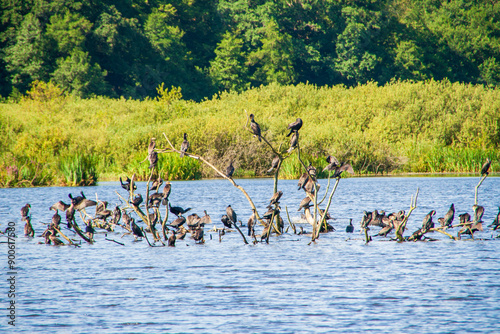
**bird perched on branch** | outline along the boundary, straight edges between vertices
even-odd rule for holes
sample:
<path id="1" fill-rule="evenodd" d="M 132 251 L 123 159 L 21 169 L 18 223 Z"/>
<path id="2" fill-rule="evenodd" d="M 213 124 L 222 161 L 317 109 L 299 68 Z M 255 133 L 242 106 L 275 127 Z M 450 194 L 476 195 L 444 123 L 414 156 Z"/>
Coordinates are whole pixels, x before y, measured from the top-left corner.
<path id="1" fill-rule="evenodd" d="M 299 209 L 296 211 L 300 211 L 302 209 L 310 206 L 311 198 L 308 196 L 307 196 L 300 202 Z"/>
<path id="2" fill-rule="evenodd" d="M 328 155 L 326 159 L 327 163 L 328 163 L 326 167 L 322 170 L 325 171 L 332 171 L 336 168 L 340 167 L 340 163 L 335 156 Z"/>
<path id="3" fill-rule="evenodd" d="M 64 245 L 64 241 L 63 243 L 58 237 L 57 239 L 55 230 L 49 229 L 45 234 L 45 240 L 46 244 L 51 244 L 55 246 L 57 246 Z"/>
<path id="4" fill-rule="evenodd" d="M 121 176 L 120 179 L 120 183 L 122 188 L 130 192 L 130 187 L 131 179 L 128 177 L 127 177 L 125 182 L 123 182 Z M 135 191 L 137 189 L 137 185 L 136 187 L 135 183 L 133 187 Z"/>
<path id="5" fill-rule="evenodd" d="M 442 227 L 450 227 L 452 224 L 454 218 L 455 212 L 454 204 L 452 203 L 448 211 L 445 215 L 444 218 L 438 218 L 438 221 Z"/>
<path id="6" fill-rule="evenodd" d="M 80 191 L 81 196 L 72 197 L 74 196 L 70 193 L 68 196 L 71 200 L 72 203 L 76 206 L 82 201 L 86 198 L 82 190 L 81 193 Z"/>
<path id="7" fill-rule="evenodd" d="M 236 224 L 237 220 L 237 215 L 231 206 L 232 205 L 228 205 L 226 209 L 226 213 L 228 217 L 231 221 L 232 223 Z"/>
<path id="8" fill-rule="evenodd" d="M 143 198 L 141 194 L 138 194 L 132 199 L 131 204 L 137 207 L 143 202 Z"/>
<path id="9" fill-rule="evenodd" d="M 51 226 L 59 227 L 59 225 L 61 221 L 61 216 L 59 215 L 57 209 L 56 212 L 52 217 L 51 222 Z"/>
<path id="10" fill-rule="evenodd" d="M 233 174 L 235 169 L 234 170 L 233 162 L 231 159 L 229 165 L 226 169 L 226 176 L 229 178 L 231 178 Z"/>
<path id="11" fill-rule="evenodd" d="M 298 181 L 298 190 L 299 190 L 305 186 L 309 178 L 309 174 L 306 172 L 300 176 L 300 177 Z"/>
<path id="12" fill-rule="evenodd" d="M 429 229 L 434 228 L 434 223 L 432 219 L 436 212 L 435 210 L 432 210 L 424 217 L 422 225 L 422 230 L 426 232 L 429 230 Z"/>
<path id="13" fill-rule="evenodd" d="M 251 129 L 255 136 L 257 136 L 259 141 L 261 141 L 261 130 L 259 125 L 254 119 L 254 115 L 252 114 L 250 114 L 250 125 Z"/>
<path id="14" fill-rule="evenodd" d="M 95 231 L 90 220 L 89 220 L 85 222 L 86 224 L 85 232 L 87 236 L 90 240 L 92 240 L 95 233 Z"/>
<path id="15" fill-rule="evenodd" d="M 299 138 L 299 134 L 298 132 L 294 132 L 290 140 L 290 146 L 288 150 L 287 149 L 287 153 L 289 153 L 291 152 L 297 147 Z"/>
<path id="16" fill-rule="evenodd" d="M 481 176 L 484 176 L 489 174 L 489 170 L 491 163 L 491 161 L 488 157 L 486 161 L 483 165 L 481 171 Z"/>
<path id="17" fill-rule="evenodd" d="M 84 198 L 78 204 L 74 205 L 75 210 L 80 211 L 88 207 L 95 206 L 97 205 L 97 202 L 95 201 Z"/>
<path id="18" fill-rule="evenodd" d="M 157 139 L 155 138 L 151 138 L 151 140 L 148 147 L 148 155 L 149 155 L 154 151 L 156 144 L 155 140 Z"/>
<path id="19" fill-rule="evenodd" d="M 121 218 L 121 210 L 117 205 L 113 211 L 111 223 L 117 225 L 119 222 Z"/>
<path id="20" fill-rule="evenodd" d="M 282 191 L 279 191 L 275 193 L 274 194 L 271 198 L 270 201 L 270 205 L 272 205 L 278 203 L 279 203 L 280 198 L 282 197 L 283 193 Z"/>
<path id="21" fill-rule="evenodd" d="M 295 122 L 290 123 L 287 128 L 291 131 L 286 135 L 287 137 L 295 131 L 296 132 L 302 127 L 303 123 L 303 122 L 301 118 L 297 118 Z"/>
<path id="22" fill-rule="evenodd" d="M 187 133 L 184 133 L 183 137 L 184 139 L 181 145 L 180 152 L 181 150 L 180 156 L 181 158 L 184 157 L 185 153 L 186 153 L 190 146 L 190 144 L 188 140 L 187 139 Z"/>
<path id="23" fill-rule="evenodd" d="M 221 221 L 225 227 L 230 228 L 232 227 L 231 219 L 227 216 L 229 215 L 224 215 L 221 217 Z"/>
<path id="24" fill-rule="evenodd" d="M 23 221 L 27 221 L 27 220 L 30 215 L 30 210 L 31 206 L 29 203 L 27 204 L 21 208 L 20 213 L 21 211 L 21 218 Z"/>
<path id="25" fill-rule="evenodd" d="M 174 231 L 172 231 L 172 235 L 169 237 L 168 242 L 168 247 L 175 247 L 175 243 L 177 238 L 176 237 L 176 232 Z"/>
<path id="26" fill-rule="evenodd" d="M 151 186 L 150 191 L 154 191 L 158 192 L 159 188 L 163 183 L 163 179 L 160 177 L 158 177 L 158 178 L 154 180 Z"/>
<path id="27" fill-rule="evenodd" d="M 130 223 L 130 228 L 132 232 L 136 239 L 139 237 L 144 237 L 144 235 L 141 229 L 135 222 L 135 221 L 132 217 Z"/>
<path id="28" fill-rule="evenodd" d="M 171 183 L 168 181 L 167 180 L 163 190 L 163 195 L 162 204 L 166 206 L 168 202 L 168 198 L 171 192 Z"/>
<path id="29" fill-rule="evenodd" d="M 174 219 L 170 225 L 170 226 L 175 228 L 179 228 L 186 222 L 186 218 L 182 216 L 177 217 L 179 218 Z"/>
<path id="30" fill-rule="evenodd" d="M 163 193 L 153 193 L 153 194 L 149 196 L 149 205 L 155 207 L 159 207 L 159 206 L 163 199 L 164 195 Z"/>
<path id="31" fill-rule="evenodd" d="M 332 178 L 340 178 L 343 171 L 344 172 L 345 171 L 351 174 L 354 174 L 354 171 L 352 165 L 348 163 L 341 163 L 334 157 L 330 155 L 325 159 L 328 163 L 328 165 L 322 170 L 332 172 L 333 170 Z"/>
<path id="32" fill-rule="evenodd" d="M 204 226 L 207 225 L 211 224 L 212 222 L 210 215 L 209 216 L 206 210 L 204 210 L 204 214 L 206 214 L 202 217 L 201 217 L 200 221 L 200 225 Z"/>
<path id="33" fill-rule="evenodd" d="M 176 206 L 172 207 L 169 202 L 169 208 L 170 212 L 177 216 L 182 215 L 192 209 L 190 208 L 184 209 L 180 207 Z"/>
<path id="34" fill-rule="evenodd" d="M 153 151 L 149 156 L 148 154 L 148 161 L 150 162 L 149 169 L 153 169 L 156 165 L 158 161 L 158 156 L 157 152 Z"/>
<path id="35" fill-rule="evenodd" d="M 26 222 L 24 228 L 24 235 L 27 237 L 34 237 L 35 233 L 32 225 L 30 219 L 29 215 L 26 220 Z"/>
<path id="36" fill-rule="evenodd" d="M 58 211 L 56 210 L 62 211 L 66 211 L 70 206 L 62 201 L 58 201 L 58 202 L 54 204 L 50 207 L 50 210 Z"/>
<path id="37" fill-rule="evenodd" d="M 275 156 L 272 161 L 271 166 L 271 167 L 268 171 L 267 169 L 267 173 L 271 173 L 273 170 L 274 169 L 278 167 L 279 163 L 280 159 L 279 161 L 279 156 Z"/>

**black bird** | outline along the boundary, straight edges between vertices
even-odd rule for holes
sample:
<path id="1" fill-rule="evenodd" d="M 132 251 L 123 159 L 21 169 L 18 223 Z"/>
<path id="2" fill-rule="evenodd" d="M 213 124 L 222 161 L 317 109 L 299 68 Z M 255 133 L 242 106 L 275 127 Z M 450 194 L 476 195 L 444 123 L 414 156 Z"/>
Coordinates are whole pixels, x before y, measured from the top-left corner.
<path id="1" fill-rule="evenodd" d="M 230 218 L 229 219 L 228 215 L 223 215 L 221 219 L 221 221 L 225 227 L 230 228 L 232 227 L 232 224 Z"/>
<path id="2" fill-rule="evenodd" d="M 58 202 L 54 204 L 50 207 L 50 210 L 58 211 L 56 210 L 62 211 L 66 211 L 70 206 L 62 201 L 58 201 Z"/>
<path id="3" fill-rule="evenodd" d="M 208 214 L 206 210 L 204 210 L 204 214 L 205 214 L 202 218 L 201 216 L 200 225 L 204 226 L 207 225 L 208 225 L 212 223 L 211 217 Z"/>
<path id="4" fill-rule="evenodd" d="M 254 228 L 256 217 L 255 218 L 255 213 L 252 213 L 252 214 L 248 220 L 247 224 L 248 232 L 248 236 L 252 236 L 253 233 L 254 235 Z"/>
<path id="5" fill-rule="evenodd" d="M 186 218 L 182 216 L 181 216 L 172 221 L 172 224 L 171 222 L 170 226 L 175 228 L 179 228 L 186 222 Z"/>
<path id="6" fill-rule="evenodd" d="M 340 167 L 340 163 L 335 156 L 328 155 L 326 159 L 327 163 L 328 163 L 326 167 L 322 170 L 325 171 L 332 171 L 339 167 Z"/>
<path id="7" fill-rule="evenodd" d="M 299 134 L 298 132 L 294 132 L 290 140 L 290 146 L 288 150 L 287 149 L 287 153 L 289 153 L 291 152 L 297 147 L 299 138 Z"/>
<path id="8" fill-rule="evenodd" d="M 150 191 L 154 190 L 154 191 L 158 192 L 159 188 L 163 183 L 163 179 L 160 177 L 159 177 L 155 180 L 154 180 L 151 186 Z"/>
<path id="9" fill-rule="evenodd" d="M 481 171 L 481 176 L 487 175 L 489 174 L 489 170 L 491 163 L 491 161 L 488 157 L 486 161 L 483 165 Z"/>
<path id="10" fill-rule="evenodd" d="M 232 160 L 231 160 L 229 165 L 226 169 L 226 176 L 229 178 L 231 178 L 233 174 L 235 169 L 234 168 Z"/>
<path id="11" fill-rule="evenodd" d="M 304 208 L 309 207 L 310 207 L 311 198 L 308 196 L 304 198 L 301 202 L 299 206 L 299 209 L 296 211 L 299 211 Z"/>
<path id="12" fill-rule="evenodd" d="M 295 131 L 295 132 L 299 130 L 302 127 L 303 123 L 302 119 L 301 118 L 297 118 L 295 122 L 290 123 L 287 128 L 291 131 L 286 135 L 287 137 Z"/>
<path id="13" fill-rule="evenodd" d="M 176 237 L 176 232 L 174 231 L 172 231 L 172 235 L 169 237 L 168 242 L 168 246 L 171 247 L 175 247 Z"/>
<path id="14" fill-rule="evenodd" d="M 347 225 L 346 229 L 346 233 L 353 233 L 354 231 L 354 227 L 352 223 L 352 219 L 350 219 L 350 221 L 349 225 Z"/>
<path id="15" fill-rule="evenodd" d="M 81 196 L 79 196 L 73 197 L 71 193 L 69 195 L 68 193 L 68 197 L 72 200 L 71 201 L 76 207 L 82 200 L 86 199 L 85 194 L 84 196 L 83 191 L 80 192 Z"/>
<path id="16" fill-rule="evenodd" d="M 102 211 L 106 209 L 108 204 L 108 202 L 106 201 L 98 201 L 98 203 L 96 205 L 96 212 Z"/>
<path id="17" fill-rule="evenodd" d="M 317 174 L 317 169 L 310 163 L 308 167 L 306 169 L 308 173 L 311 177 L 316 178 Z"/>
<path id="18" fill-rule="evenodd" d="M 307 172 L 304 172 L 300 177 L 298 181 L 298 190 L 299 190 L 304 187 L 307 182 L 309 178 L 309 176 Z"/>
<path id="19" fill-rule="evenodd" d="M 168 202 L 168 198 L 171 192 L 171 183 L 168 181 L 167 180 L 163 190 L 163 195 L 162 204 L 166 206 Z"/>
<path id="20" fill-rule="evenodd" d="M 460 224 L 470 223 L 469 222 L 471 217 L 469 213 L 464 213 L 459 215 L 459 220 Z"/>
<path id="21" fill-rule="evenodd" d="M 182 215 L 192 209 L 190 208 L 184 209 L 178 206 L 172 207 L 169 202 L 169 208 L 170 212 L 179 217 L 179 215 Z"/>
<path id="22" fill-rule="evenodd" d="M 331 177 L 334 178 L 340 178 L 342 173 L 342 172 L 346 171 L 352 175 L 354 174 L 353 166 L 348 163 L 343 163 L 338 167 L 334 168 L 334 171 Z"/>
<path id="23" fill-rule="evenodd" d="M 31 206 L 29 203 L 22 207 L 20 211 L 21 212 L 21 216 L 22 220 L 27 220 L 30 214 L 30 210 Z"/>
<path id="24" fill-rule="evenodd" d="M 132 218 L 130 222 L 130 227 L 132 232 L 136 238 L 137 240 L 137 237 L 144 237 L 144 235 L 142 231 L 137 224 L 136 224 L 134 219 Z"/>
<path id="25" fill-rule="evenodd" d="M 51 244 L 55 246 L 65 245 L 64 244 L 64 242 L 63 242 L 58 238 L 55 236 L 55 231 L 51 229 L 50 229 L 46 232 L 45 236 L 45 240 L 47 244 Z"/>
<path id="26" fill-rule="evenodd" d="M 137 207 L 143 202 L 143 198 L 141 194 L 139 194 L 135 196 L 133 200 L 132 198 L 131 204 Z"/>
<path id="27" fill-rule="evenodd" d="M 97 211 L 95 217 L 96 219 L 100 219 L 106 221 L 113 213 L 114 212 L 108 209 L 107 208 L 107 203 L 106 201 L 104 205 L 99 208 L 101 209 Z"/>
<path id="28" fill-rule="evenodd" d="M 439 221 L 441 226 L 446 227 L 450 227 L 452 224 L 454 218 L 455 212 L 454 204 L 452 203 L 448 211 L 445 215 L 444 218 L 438 218 L 438 222 Z"/>
<path id="29" fill-rule="evenodd" d="M 432 210 L 424 217 L 422 225 L 422 230 L 426 233 L 429 229 L 434 228 L 434 222 L 432 221 L 432 217 L 434 216 L 436 212 L 435 210 Z"/>
<path id="30" fill-rule="evenodd" d="M 255 136 L 257 136 L 259 141 L 261 141 L 261 130 L 259 125 L 254 119 L 254 115 L 252 114 L 250 114 L 250 121 L 251 121 L 250 125 L 251 129 Z"/>
<path id="31" fill-rule="evenodd" d="M 201 226 L 197 226 L 199 227 L 194 228 L 191 233 L 192 236 L 196 243 L 203 243 L 204 241 L 204 228 Z"/>
<path id="32" fill-rule="evenodd" d="M 237 215 L 233 209 L 232 209 L 231 205 L 228 205 L 226 209 L 226 212 L 229 219 L 235 224 L 236 224 L 237 220 Z"/>
<path id="33" fill-rule="evenodd" d="M 499 206 L 499 210 L 496 216 L 495 217 L 494 221 L 489 226 L 490 228 L 491 226 L 493 230 L 497 230 L 500 226 L 500 208 Z"/>
<path id="34" fill-rule="evenodd" d="M 185 153 L 186 153 L 190 146 L 190 144 L 188 140 L 187 139 L 187 133 L 184 133 L 184 139 L 181 145 L 181 150 L 180 148 L 181 154 L 180 152 L 180 157 L 184 157 Z"/>
<path id="35" fill-rule="evenodd" d="M 71 204 L 69 208 L 66 211 L 66 215 L 67 227 L 70 228 L 72 227 L 72 222 L 74 219 L 75 212 L 75 208 L 73 204 Z"/>
<path id="36" fill-rule="evenodd" d="M 190 230 L 191 230 L 199 226 L 201 226 L 200 221 L 201 223 L 201 219 L 198 214 L 194 213 L 186 217 L 186 224 Z"/>
<path id="37" fill-rule="evenodd" d="M 280 198 L 282 197 L 283 193 L 282 191 L 279 191 L 275 193 L 270 200 L 270 205 L 272 205 L 278 203 L 279 203 Z"/>
<path id="38" fill-rule="evenodd" d="M 58 213 L 58 211 L 56 211 L 56 212 L 53 216 L 51 222 L 51 226 L 59 227 L 59 225 L 61 221 L 61 217 Z"/>
<path id="39" fill-rule="evenodd" d="M 280 159 L 279 161 L 279 156 L 275 156 L 277 157 L 274 157 L 271 164 L 271 167 L 268 171 L 267 169 L 267 173 L 271 173 L 273 170 L 274 169 L 278 167 L 279 163 Z"/>
<path id="40" fill-rule="evenodd" d="M 158 161 L 158 156 L 157 152 L 153 151 L 149 156 L 148 154 L 148 159 L 150 163 L 149 168 L 149 169 L 153 169 L 156 165 Z"/>
<path id="41" fill-rule="evenodd" d="M 86 227 L 85 232 L 88 238 L 92 240 L 94 235 L 95 231 L 92 225 L 91 221 L 87 221 L 86 223 Z"/>
<path id="42" fill-rule="evenodd" d="M 482 218 L 484 213 L 484 207 L 479 205 L 473 205 L 474 217 L 473 223 L 474 222 L 482 222 Z"/>
<path id="43" fill-rule="evenodd" d="M 121 211 L 119 207 L 117 206 L 116 206 L 113 212 L 112 217 L 111 223 L 115 224 L 116 225 L 118 224 L 121 218 Z"/>
<path id="44" fill-rule="evenodd" d="M 26 221 L 24 228 L 24 235 L 27 237 L 34 237 L 35 232 L 34 231 L 29 218 Z"/>
<path id="45" fill-rule="evenodd" d="M 316 187 L 319 192 L 320 186 L 320 185 L 313 180 L 314 179 L 309 178 L 303 188 L 307 193 L 314 194 L 315 188 L 314 190 L 314 186 L 316 183 Z"/>
<path id="46" fill-rule="evenodd" d="M 155 143 L 156 138 L 151 138 L 151 140 L 148 147 L 148 155 L 152 155 L 151 154 L 154 150 L 156 145 L 156 141 Z"/>
<path id="47" fill-rule="evenodd" d="M 98 202 L 84 198 L 78 204 L 74 205 L 74 209 L 78 211 L 79 211 L 88 207 L 92 206 L 96 206 Z"/>
<path id="48" fill-rule="evenodd" d="M 125 182 L 123 182 L 121 177 L 120 176 L 120 181 L 121 187 L 127 191 L 130 191 L 130 187 L 131 179 L 128 177 L 127 177 Z M 136 190 L 137 188 L 137 187 L 134 183 L 133 189 Z"/>
<path id="49" fill-rule="evenodd" d="M 164 196 L 164 194 L 162 193 L 153 193 L 153 194 L 149 196 L 149 205 L 151 206 L 158 207 L 162 201 Z"/>

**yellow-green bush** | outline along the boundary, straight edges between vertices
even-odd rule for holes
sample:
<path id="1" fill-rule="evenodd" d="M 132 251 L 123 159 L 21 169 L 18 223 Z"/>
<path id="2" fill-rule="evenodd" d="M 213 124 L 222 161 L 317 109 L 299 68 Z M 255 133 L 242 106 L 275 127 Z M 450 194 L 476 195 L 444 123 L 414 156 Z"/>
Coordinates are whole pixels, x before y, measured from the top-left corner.
<path id="1" fill-rule="evenodd" d="M 358 174 L 389 172 L 477 172 L 488 155 L 493 161 L 492 170 L 496 168 L 499 156 L 500 132 L 500 93 L 498 89 L 440 81 L 421 82 L 393 82 L 382 87 L 370 83 L 353 88 L 341 86 L 325 87 L 303 84 L 292 86 L 271 85 L 252 89 L 239 94 L 225 92 L 199 103 L 179 99 L 180 91 L 161 89 L 163 95 L 157 99 L 135 100 L 101 98 L 81 99 L 61 94 L 55 87 L 38 83 L 27 96 L 16 102 L 0 103 L 0 133 L 4 141 L 0 151 L 0 186 L 13 186 L 66 183 L 63 166 L 68 157 L 95 157 L 93 174 L 101 180 L 117 180 L 119 176 L 135 174 L 140 180 L 149 177 L 148 162 L 141 163 L 147 155 L 147 147 L 151 137 L 157 138 L 157 148 L 168 148 L 163 132 L 178 149 L 186 132 L 191 145 L 190 152 L 201 155 L 223 170 L 232 159 L 236 168 L 235 176 L 264 176 L 273 157 L 272 151 L 245 129 L 248 116 L 252 112 L 266 138 L 283 151 L 288 148 L 287 125 L 300 116 L 305 123 L 299 133 L 303 158 L 318 167 L 326 166 L 325 155 L 332 154 L 342 161 L 349 161 Z M 215 176 L 212 170 L 194 160 L 176 158 L 175 153 L 161 154 L 158 165 L 161 177 L 172 179 L 192 179 Z M 295 157 L 285 160 L 282 177 L 297 178 L 302 172 Z M 35 171 L 43 165 L 43 173 Z"/>

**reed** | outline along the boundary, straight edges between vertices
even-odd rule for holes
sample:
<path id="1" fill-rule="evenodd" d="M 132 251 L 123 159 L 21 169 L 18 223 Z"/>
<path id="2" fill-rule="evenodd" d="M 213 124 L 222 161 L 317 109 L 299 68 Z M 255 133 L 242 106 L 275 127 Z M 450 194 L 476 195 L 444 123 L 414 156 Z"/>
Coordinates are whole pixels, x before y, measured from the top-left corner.
<path id="1" fill-rule="evenodd" d="M 80 154 L 76 154 L 76 155 L 65 158 L 60 161 L 59 168 L 61 172 L 64 177 L 63 185 L 72 186 L 84 186 L 95 185 L 98 179 L 97 165 L 98 157 L 92 155 L 88 156 Z"/>

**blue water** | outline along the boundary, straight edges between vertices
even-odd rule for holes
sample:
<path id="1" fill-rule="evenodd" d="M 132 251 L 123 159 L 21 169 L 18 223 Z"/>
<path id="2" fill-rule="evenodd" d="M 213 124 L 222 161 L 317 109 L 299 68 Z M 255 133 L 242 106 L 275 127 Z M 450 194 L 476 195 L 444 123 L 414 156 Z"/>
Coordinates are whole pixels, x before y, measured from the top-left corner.
<path id="1" fill-rule="evenodd" d="M 223 333 L 471 333 L 499 333 L 500 329 L 500 242 L 496 233 L 485 227 L 492 222 L 500 204 L 500 177 L 488 177 L 479 189 L 479 203 L 485 207 L 484 232 L 477 232 L 473 241 L 468 235 L 456 242 L 439 233 L 431 234 L 438 241 L 396 243 L 389 237 L 376 237 L 367 245 L 359 231 L 359 224 L 364 210 L 408 211 L 411 197 L 419 189 L 417 206 L 408 223 L 407 236 L 420 227 L 424 216 L 432 209 L 436 210 L 435 220 L 445 214 L 452 202 L 455 206 L 457 215 L 466 211 L 471 214 L 478 177 L 342 178 L 333 199 L 330 211 L 336 231 L 323 235 L 310 245 L 310 236 L 293 234 L 290 230 L 280 237 L 272 236 L 268 244 L 245 245 L 237 232 L 226 233 L 220 243 L 217 233 L 208 231 L 213 226 L 206 226 L 205 244 L 195 244 L 193 239 L 178 240 L 175 247 L 150 247 L 146 241 L 136 242 L 119 227 L 113 232 L 98 231 L 93 245 L 55 247 L 43 244 L 40 235 L 53 214 L 48 208 L 59 199 L 69 203 L 68 192 L 77 195 L 81 189 L 88 198 L 109 201 L 111 209 L 121 204 L 117 193 L 127 196 L 116 182 L 103 183 L 95 187 L 8 189 L 0 189 L 0 229 L 4 231 L 9 221 L 15 222 L 20 235 L 16 242 L 16 332 L 71 333 L 161 333 L 184 332 Z M 248 202 L 241 192 L 225 180 L 172 182 L 171 204 L 190 208 L 201 216 L 206 209 L 216 227 L 222 227 L 220 219 L 229 203 L 245 224 L 251 212 Z M 291 219 L 310 232 L 311 226 L 301 220 L 297 210 L 304 193 L 297 190 L 297 180 L 280 181 L 279 188 L 284 194 L 281 200 L 282 209 L 288 208 Z M 262 214 L 272 194 L 272 179 L 236 180 L 249 194 Z M 7 323 L 7 246 L 3 244 L 1 303 L 0 331 L 13 332 Z M 32 222 L 36 230 L 36 238 L 28 239 L 23 236 L 19 210 L 26 203 L 32 204 Z M 350 218 L 356 227 L 354 234 L 344 233 Z M 145 195 L 145 183 L 139 183 L 137 191 Z M 328 181 L 320 179 L 322 196 Z M 72 238 L 79 238 L 67 230 L 62 231 Z M 124 246 L 104 239 L 120 241 Z M 376 234 L 376 226 L 369 233 Z M 449 231 L 456 236 L 457 229 Z"/>

